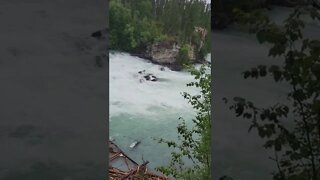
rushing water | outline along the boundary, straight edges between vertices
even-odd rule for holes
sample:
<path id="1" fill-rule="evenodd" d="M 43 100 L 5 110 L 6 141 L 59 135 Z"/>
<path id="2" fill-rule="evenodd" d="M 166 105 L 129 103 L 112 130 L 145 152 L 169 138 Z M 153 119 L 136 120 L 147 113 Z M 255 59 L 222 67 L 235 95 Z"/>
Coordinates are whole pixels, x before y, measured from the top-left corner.
<path id="1" fill-rule="evenodd" d="M 275 170 L 275 164 L 268 158 L 274 154 L 262 148 L 263 142 L 256 132 L 248 133 L 249 122 L 236 117 L 222 100 L 223 97 L 231 98 L 235 96 L 241 96 L 253 101 L 259 106 L 268 106 L 285 99 L 288 88 L 285 84 L 275 84 L 271 78 L 257 81 L 253 79 L 244 80 L 241 75 L 243 71 L 259 64 L 279 64 L 279 58 L 275 59 L 267 57 L 269 46 L 259 44 L 254 36 L 233 30 L 227 30 L 213 33 L 212 40 L 215 61 L 213 62 L 214 100 L 213 113 L 214 117 L 213 136 L 213 154 L 215 169 L 212 178 L 217 179 L 223 175 L 230 175 L 236 180 L 268 180 L 272 179 L 271 171 Z M 166 146 L 157 143 L 151 137 L 175 138 L 179 115 L 190 120 L 195 113 L 179 93 L 185 91 L 196 93 L 195 89 L 188 88 L 185 84 L 194 79 L 188 72 L 174 72 L 167 69 L 163 71 L 159 70 L 160 66 L 152 64 L 145 60 L 122 53 L 110 53 L 110 134 L 121 147 L 125 151 L 135 160 L 141 162 L 142 158 L 151 162 L 150 167 L 167 164 L 170 152 Z M 270 15 L 278 24 L 286 17 L 290 10 L 286 8 L 274 8 Z M 318 37 L 320 25 L 313 22 L 307 21 L 307 25 L 305 31 L 305 35 L 314 38 Z M 158 82 L 139 82 L 140 78 L 138 72 L 142 70 L 152 73 L 162 79 Z M 136 139 L 143 141 L 137 148 L 131 151 L 128 146 Z"/>
<path id="2" fill-rule="evenodd" d="M 115 52 L 111 52 L 109 56 L 110 79 L 109 83 L 110 93 L 110 99 L 109 103 L 110 107 L 110 122 L 109 120 L 110 137 L 132 158 L 140 163 L 144 160 L 148 160 L 150 163 L 149 167 L 152 168 L 167 164 L 170 157 L 170 150 L 164 144 L 160 144 L 153 138 L 160 138 L 175 139 L 177 135 L 176 130 L 180 116 L 187 120 L 191 120 L 195 113 L 190 104 L 182 97 L 181 92 L 187 92 L 193 94 L 198 93 L 197 89 L 185 86 L 188 83 L 194 81 L 194 79 L 189 72 L 181 71 L 182 72 L 172 71 L 166 67 L 163 72 L 160 65 L 156 65 L 144 59 L 132 56 L 126 53 Z M 148 81 L 139 81 L 144 77 L 137 72 L 144 70 L 146 74 L 151 73 L 160 79 L 156 82 Z M 128 146 L 135 140 L 141 140 L 141 144 L 132 150 Z M 206 57 L 209 61 L 210 56 Z"/>

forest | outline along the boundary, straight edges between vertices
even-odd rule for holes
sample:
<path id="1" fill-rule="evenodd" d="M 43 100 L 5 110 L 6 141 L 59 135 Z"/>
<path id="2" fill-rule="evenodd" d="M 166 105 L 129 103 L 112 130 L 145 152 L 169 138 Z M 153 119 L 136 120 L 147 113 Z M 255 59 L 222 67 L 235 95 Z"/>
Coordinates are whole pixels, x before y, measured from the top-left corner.
<path id="1" fill-rule="evenodd" d="M 110 3 L 109 19 L 110 25 L 110 49 L 128 52 L 145 51 L 149 45 L 158 42 L 176 42 L 181 47 L 180 52 L 182 58 L 190 45 L 199 50 L 195 53 L 198 59 L 203 59 L 205 55 L 210 52 L 210 33 L 203 39 L 201 39 L 201 33 L 194 33 L 197 26 L 206 31 L 210 32 L 211 16 L 211 6 L 203 0 L 183 0 L 179 1 L 173 0 L 157 0 L 153 1 L 147 0 L 141 0 L 137 1 L 129 0 L 111 0 Z M 186 62 L 185 58 L 180 62 Z"/>

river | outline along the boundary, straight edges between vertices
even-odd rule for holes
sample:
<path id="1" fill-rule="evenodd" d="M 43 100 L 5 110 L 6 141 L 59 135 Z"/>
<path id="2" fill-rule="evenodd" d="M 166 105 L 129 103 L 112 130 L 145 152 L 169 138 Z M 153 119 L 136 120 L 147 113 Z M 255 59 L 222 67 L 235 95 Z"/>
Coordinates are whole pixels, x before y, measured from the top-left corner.
<path id="1" fill-rule="evenodd" d="M 193 75 L 186 71 L 172 71 L 167 67 L 164 71 L 160 70 L 161 66 L 152 63 L 147 60 L 132 56 L 126 53 L 118 52 L 110 52 L 109 57 L 109 74 L 110 106 L 109 121 L 110 137 L 131 157 L 136 161 L 140 163 L 147 159 L 150 163 L 149 167 L 152 169 L 161 165 L 167 165 L 170 158 L 170 150 L 166 145 L 158 143 L 154 138 L 163 138 L 176 140 L 177 134 L 177 126 L 179 122 L 179 117 L 183 117 L 188 123 L 195 116 L 195 112 L 192 108 L 182 96 L 181 93 L 186 92 L 193 94 L 199 93 L 198 89 L 186 86 L 187 83 L 194 81 Z M 138 72 L 143 70 L 147 73 L 152 73 L 160 79 L 156 82 L 150 81 L 139 82 L 142 77 Z M 142 143 L 132 150 L 128 146 L 137 139 Z M 212 58 L 208 55 L 207 60 Z"/>
<path id="2" fill-rule="evenodd" d="M 240 74 L 245 70 L 259 64 L 279 64 L 280 58 L 267 57 L 269 46 L 259 44 L 254 36 L 234 29 L 228 29 L 223 31 L 212 33 L 213 54 L 214 60 L 212 64 L 213 70 L 213 95 L 214 99 L 213 112 L 214 119 L 213 130 L 213 147 L 214 169 L 213 178 L 217 179 L 223 175 L 230 175 L 236 180 L 272 180 L 272 172 L 276 167 L 273 161 L 268 158 L 274 154 L 263 148 L 263 142 L 255 131 L 248 133 L 250 122 L 236 117 L 223 101 L 223 97 L 231 98 L 235 96 L 241 96 L 253 101 L 259 106 L 268 106 L 280 101 L 286 101 L 287 83 L 275 84 L 270 77 L 263 80 L 244 80 Z M 152 137 L 175 139 L 178 119 L 181 116 L 189 120 L 196 114 L 179 93 L 186 91 L 192 93 L 197 93 L 197 89 L 187 88 L 186 84 L 194 79 L 188 72 L 175 72 L 168 69 L 161 71 L 159 65 L 153 64 L 146 60 L 131 56 L 125 53 L 113 52 L 110 55 L 110 104 L 110 136 L 115 139 L 116 143 L 135 160 L 141 163 L 142 159 L 150 161 L 150 168 L 166 165 L 170 156 L 170 150 L 164 145 L 156 142 Z M 272 19 L 279 23 L 288 15 L 291 9 L 276 7 L 269 12 Z M 319 24 L 313 22 L 309 19 L 305 19 L 306 23 L 305 35 L 314 38 L 319 34 Z M 139 73 L 142 69 L 161 78 L 159 82 L 139 82 Z M 134 150 L 130 150 L 129 145 L 135 140 L 141 140 L 141 144 Z"/>

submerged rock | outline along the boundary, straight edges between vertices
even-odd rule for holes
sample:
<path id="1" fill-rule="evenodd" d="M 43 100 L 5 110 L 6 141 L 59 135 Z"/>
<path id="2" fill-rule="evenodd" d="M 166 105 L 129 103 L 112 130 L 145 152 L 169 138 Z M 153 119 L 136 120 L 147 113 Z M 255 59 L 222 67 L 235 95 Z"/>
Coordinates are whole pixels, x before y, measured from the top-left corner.
<path id="1" fill-rule="evenodd" d="M 158 81 L 158 78 L 154 75 L 150 73 L 147 74 L 145 75 L 144 76 L 145 72 L 147 71 L 143 70 L 138 72 L 139 74 L 143 74 L 144 75 L 143 78 L 139 79 L 140 84 L 141 83 L 145 81 L 145 80 L 150 81 Z"/>
<path id="2" fill-rule="evenodd" d="M 141 83 L 145 81 L 144 79 L 139 79 L 140 84 Z"/>
<path id="3" fill-rule="evenodd" d="M 137 72 L 140 74 L 144 74 L 145 72 L 145 70 Z"/>

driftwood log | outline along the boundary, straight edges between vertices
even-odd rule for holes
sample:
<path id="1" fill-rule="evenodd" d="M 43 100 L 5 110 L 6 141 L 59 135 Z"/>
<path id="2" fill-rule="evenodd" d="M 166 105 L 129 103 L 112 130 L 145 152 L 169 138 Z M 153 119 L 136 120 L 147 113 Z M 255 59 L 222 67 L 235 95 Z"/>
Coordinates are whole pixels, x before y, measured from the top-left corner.
<path id="1" fill-rule="evenodd" d="M 147 165 L 150 161 L 147 161 L 140 165 L 123 152 L 118 146 L 111 141 L 109 141 L 109 179 L 114 180 L 168 180 L 168 177 L 162 175 L 150 172 L 148 172 Z M 122 161 L 123 164 L 125 164 L 125 167 L 114 167 L 115 163 L 120 161 Z"/>

